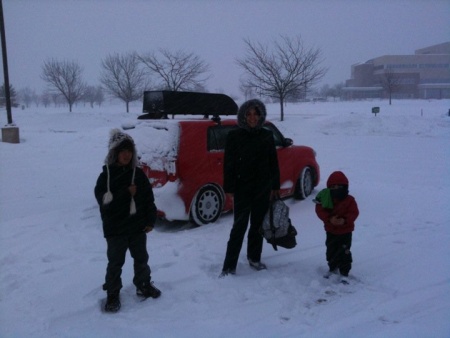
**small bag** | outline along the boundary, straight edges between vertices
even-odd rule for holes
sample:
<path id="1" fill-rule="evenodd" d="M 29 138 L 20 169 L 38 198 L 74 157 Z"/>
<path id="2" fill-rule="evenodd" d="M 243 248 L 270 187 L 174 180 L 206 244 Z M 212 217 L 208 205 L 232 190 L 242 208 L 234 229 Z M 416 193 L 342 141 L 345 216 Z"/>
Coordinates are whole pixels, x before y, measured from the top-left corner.
<path id="1" fill-rule="evenodd" d="M 269 209 L 265 215 L 261 229 L 261 233 L 268 243 L 270 243 L 277 252 L 277 246 L 289 249 L 296 247 L 296 238 L 297 232 L 295 228 L 291 223 L 289 216 L 289 207 L 280 199 L 276 199 L 270 203 Z"/>

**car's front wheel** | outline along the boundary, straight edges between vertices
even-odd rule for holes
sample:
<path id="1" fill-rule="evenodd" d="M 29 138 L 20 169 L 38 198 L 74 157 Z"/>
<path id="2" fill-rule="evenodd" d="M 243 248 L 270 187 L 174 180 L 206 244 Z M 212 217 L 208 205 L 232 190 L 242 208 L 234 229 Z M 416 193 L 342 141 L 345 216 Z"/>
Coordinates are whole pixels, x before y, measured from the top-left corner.
<path id="1" fill-rule="evenodd" d="M 210 184 L 202 187 L 197 193 L 194 198 L 191 206 L 191 210 L 190 215 L 193 222 L 198 225 L 206 224 L 214 222 L 218 219 L 221 214 L 223 207 L 223 197 L 219 189 L 215 186 Z"/>
<path id="2" fill-rule="evenodd" d="M 309 196 L 312 192 L 314 187 L 313 184 L 313 178 L 311 170 L 309 167 L 305 167 L 302 171 L 296 183 L 296 185 L 294 193 L 294 197 L 297 199 L 304 199 Z"/>

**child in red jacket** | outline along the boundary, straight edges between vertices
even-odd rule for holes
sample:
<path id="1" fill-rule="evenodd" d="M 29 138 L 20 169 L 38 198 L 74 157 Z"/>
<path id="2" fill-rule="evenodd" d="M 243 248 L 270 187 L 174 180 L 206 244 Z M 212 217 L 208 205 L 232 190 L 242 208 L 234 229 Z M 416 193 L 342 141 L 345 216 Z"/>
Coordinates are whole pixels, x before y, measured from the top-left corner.
<path id="1" fill-rule="evenodd" d="M 314 201 L 316 204 L 315 210 L 318 217 L 323 221 L 326 234 L 326 257 L 330 271 L 324 277 L 329 278 L 332 273 L 337 273 L 338 269 L 341 276 L 341 283 L 348 284 L 347 278 L 351 268 L 352 258 L 351 250 L 352 239 L 352 235 L 355 225 L 354 223 L 359 214 L 358 206 L 354 197 L 348 194 L 349 181 L 343 172 L 339 171 L 335 171 L 329 177 L 327 181 L 327 188 L 323 190 L 319 193 Z"/>

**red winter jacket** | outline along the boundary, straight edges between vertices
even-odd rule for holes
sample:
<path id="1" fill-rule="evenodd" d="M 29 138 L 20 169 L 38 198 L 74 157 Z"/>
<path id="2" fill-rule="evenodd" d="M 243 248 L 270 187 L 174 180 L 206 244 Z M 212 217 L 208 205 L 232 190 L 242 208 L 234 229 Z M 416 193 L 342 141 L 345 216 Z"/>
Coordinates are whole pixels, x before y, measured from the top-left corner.
<path id="1" fill-rule="evenodd" d="M 329 209 L 323 208 L 320 204 L 316 204 L 315 210 L 317 215 L 324 223 L 325 231 L 334 234 L 338 235 L 353 232 L 355 225 L 354 223 L 359 214 L 358 207 L 356 201 L 353 196 L 349 195 L 341 201 L 333 199 L 333 209 Z M 343 225 L 335 225 L 331 224 L 330 219 L 334 216 L 344 218 L 345 222 Z"/>

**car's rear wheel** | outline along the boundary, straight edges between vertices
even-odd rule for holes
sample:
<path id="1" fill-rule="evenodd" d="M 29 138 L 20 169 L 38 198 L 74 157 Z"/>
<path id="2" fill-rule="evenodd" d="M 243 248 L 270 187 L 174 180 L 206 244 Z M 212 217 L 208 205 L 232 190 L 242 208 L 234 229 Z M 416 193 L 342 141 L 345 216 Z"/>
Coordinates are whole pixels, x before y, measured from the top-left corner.
<path id="1" fill-rule="evenodd" d="M 314 187 L 313 184 L 313 177 L 311 169 L 309 167 L 305 167 L 302 171 L 298 180 L 297 180 L 295 189 L 294 193 L 294 197 L 297 199 L 304 199 L 309 196 L 312 192 Z"/>
<path id="2" fill-rule="evenodd" d="M 219 189 L 215 186 L 210 184 L 202 187 L 197 193 L 194 198 L 193 202 L 191 206 L 191 221 L 198 225 L 206 224 L 214 222 L 218 219 L 222 211 L 223 207 L 223 197 Z"/>

